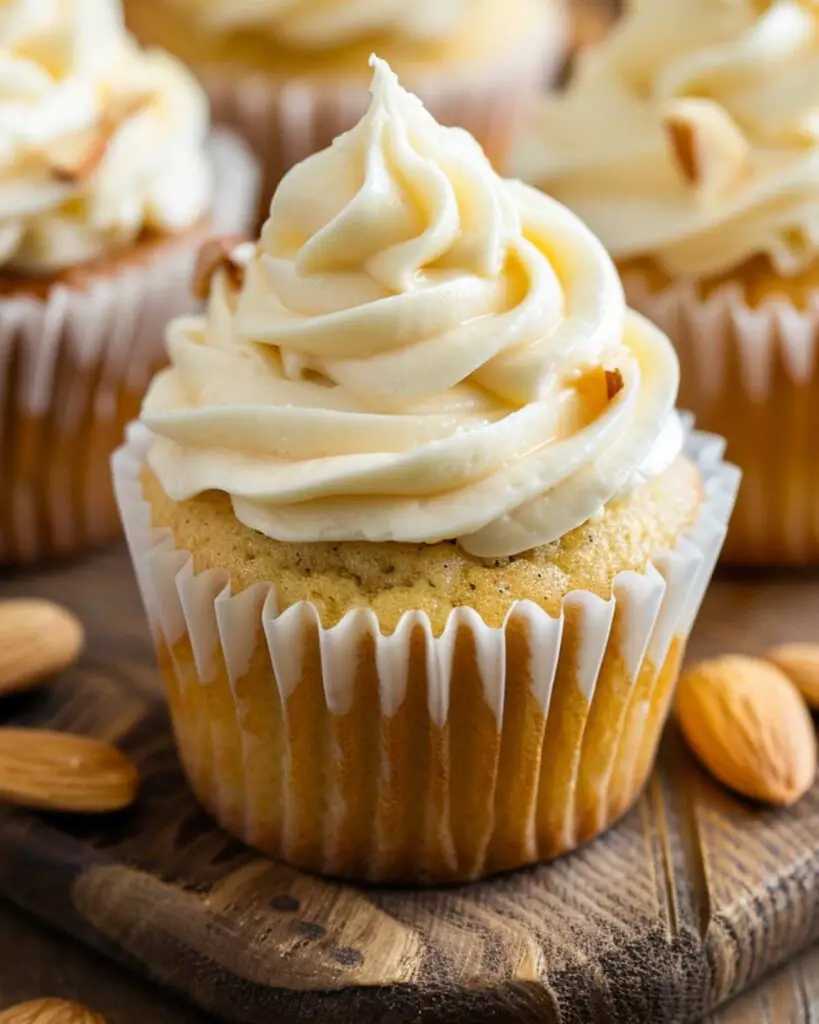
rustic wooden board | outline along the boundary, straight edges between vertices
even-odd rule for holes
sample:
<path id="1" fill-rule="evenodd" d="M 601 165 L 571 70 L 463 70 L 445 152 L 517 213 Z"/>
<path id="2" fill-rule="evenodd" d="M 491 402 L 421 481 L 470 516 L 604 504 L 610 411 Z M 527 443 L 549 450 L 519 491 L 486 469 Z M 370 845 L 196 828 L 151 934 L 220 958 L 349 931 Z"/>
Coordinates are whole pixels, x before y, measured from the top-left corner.
<path id="1" fill-rule="evenodd" d="M 142 766 L 144 782 L 138 807 L 128 812 L 93 821 L 6 811 L 0 815 L 0 890 L 18 904 L 232 1021 L 378 1021 L 679 1022 L 696 1019 L 819 937 L 819 789 L 791 812 L 762 811 L 727 796 L 698 771 L 672 729 L 658 770 L 638 808 L 604 838 L 563 861 L 466 887 L 421 892 L 356 887 L 310 877 L 256 856 L 215 829 L 189 796 L 177 765 L 163 709 L 153 696 L 154 672 L 151 651 L 124 555 L 115 551 L 69 569 L 5 579 L 0 594 L 47 594 L 76 608 L 89 624 L 90 649 L 82 664 L 47 692 L 3 703 L 0 719 L 99 734 L 122 742 Z M 768 584 L 751 577 L 720 582 L 711 592 L 694 646 L 696 655 L 726 648 L 750 649 L 819 632 L 819 583 L 805 578 Z"/>

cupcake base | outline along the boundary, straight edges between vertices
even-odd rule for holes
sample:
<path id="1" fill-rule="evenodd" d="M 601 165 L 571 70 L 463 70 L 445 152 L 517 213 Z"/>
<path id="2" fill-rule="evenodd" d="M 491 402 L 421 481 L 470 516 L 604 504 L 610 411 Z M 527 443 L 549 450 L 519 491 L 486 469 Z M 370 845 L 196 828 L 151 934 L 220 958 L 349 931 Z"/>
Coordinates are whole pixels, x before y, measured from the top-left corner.
<path id="1" fill-rule="evenodd" d="M 190 553 L 177 547 L 171 530 L 152 530 L 152 507 L 144 498 L 143 467 L 150 434 L 136 427 L 114 461 L 116 490 L 138 579 L 156 642 L 182 763 L 201 802 L 229 831 L 265 852 L 317 873 L 374 881 L 432 883 L 464 881 L 556 856 L 597 835 L 633 804 L 651 768 L 685 644 L 724 536 L 739 476 L 721 461 L 720 441 L 694 434 L 688 446 L 706 489 L 697 520 L 668 552 L 659 552 L 641 572 L 619 572 L 606 600 L 586 590 L 570 591 L 553 616 L 529 599 L 512 604 L 500 626 L 491 627 L 471 608 L 457 607 L 436 627 L 423 611 L 406 612 L 395 627 L 385 631 L 372 608 L 351 611 L 329 628 L 307 600 L 281 608 L 274 580 L 235 590 L 225 570 L 196 571 Z"/>
<path id="2" fill-rule="evenodd" d="M 195 310 L 189 283 L 200 245 L 213 233 L 247 229 L 255 204 L 257 174 L 243 146 L 223 134 L 212 138 L 210 148 L 218 183 L 230 179 L 241 190 L 235 196 L 220 196 L 210 217 L 186 231 L 167 237 L 145 237 L 126 252 L 38 280 L 0 271 L 0 520 L 0 564 L 32 563 L 55 555 L 67 555 L 110 540 L 122 531 L 110 482 L 109 457 L 121 441 L 125 427 L 138 413 L 144 391 L 156 370 L 165 363 L 164 328 L 171 317 Z"/>
<path id="3" fill-rule="evenodd" d="M 655 322 L 674 341 L 681 363 L 681 401 L 694 412 L 700 425 L 727 438 L 728 455 L 743 469 L 743 481 L 724 551 L 724 560 L 736 564 L 798 565 L 819 564 L 819 466 L 816 447 L 819 442 L 819 266 L 790 281 L 778 278 L 763 260 L 754 260 L 728 277 L 705 283 L 673 283 L 653 264 L 640 263 L 621 267 L 628 303 Z"/>

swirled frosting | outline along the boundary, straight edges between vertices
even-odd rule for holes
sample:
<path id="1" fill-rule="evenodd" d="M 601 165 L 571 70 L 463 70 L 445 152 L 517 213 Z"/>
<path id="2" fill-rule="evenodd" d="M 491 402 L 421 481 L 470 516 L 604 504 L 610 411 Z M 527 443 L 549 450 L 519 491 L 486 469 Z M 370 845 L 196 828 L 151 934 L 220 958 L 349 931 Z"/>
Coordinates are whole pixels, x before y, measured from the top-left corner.
<path id="1" fill-rule="evenodd" d="M 644 473 L 662 472 L 681 450 L 680 425 L 673 411 L 678 378 L 677 360 L 665 335 L 626 309 L 619 278 L 601 245 L 569 210 L 527 186 L 499 178 L 471 135 L 439 126 L 416 98 L 403 91 L 388 66 L 376 60 L 372 107 L 358 126 L 326 150 L 293 169 L 280 185 L 259 242 L 236 251 L 245 273 L 238 288 L 224 272 L 216 275 L 207 316 L 176 320 L 167 332 L 171 367 L 154 379 L 141 417 L 156 435 L 148 460 L 170 498 L 180 501 L 214 488 L 229 493 L 239 521 L 277 540 L 297 542 L 341 540 L 432 542 L 455 538 L 472 555 L 501 558 L 556 539 L 588 519 Z"/>
<path id="2" fill-rule="evenodd" d="M 766 254 L 781 274 L 796 274 L 819 254 L 819 7 L 808 0 L 719 0 L 634 0 L 615 34 L 582 62 L 575 80 L 563 96 L 544 102 L 518 156 L 516 171 L 566 203 L 585 220 L 616 258 L 651 256 L 673 276 L 697 278 L 726 272 L 755 255 Z M 676 117 L 688 118 L 681 152 L 671 144 Z M 697 174 L 686 163 L 686 150 L 697 150 Z"/>
<path id="3" fill-rule="evenodd" d="M 197 18 L 197 23 L 212 33 L 250 29 L 264 32 L 285 45 L 307 49 L 318 49 L 335 46 L 375 35 L 398 35 L 417 40 L 434 40 L 452 31 L 468 8 L 469 0 L 206 0 L 205 0 L 171 0 Z"/>
<path id="4" fill-rule="evenodd" d="M 210 200 L 210 174 L 202 146 L 209 126 L 206 98 L 184 68 L 160 52 L 142 52 L 125 31 L 116 0 L 5 0 L 0 6 L 0 265 L 27 272 L 50 272 L 100 256 L 131 242 L 145 229 L 171 232 L 191 225 L 206 211 Z"/>

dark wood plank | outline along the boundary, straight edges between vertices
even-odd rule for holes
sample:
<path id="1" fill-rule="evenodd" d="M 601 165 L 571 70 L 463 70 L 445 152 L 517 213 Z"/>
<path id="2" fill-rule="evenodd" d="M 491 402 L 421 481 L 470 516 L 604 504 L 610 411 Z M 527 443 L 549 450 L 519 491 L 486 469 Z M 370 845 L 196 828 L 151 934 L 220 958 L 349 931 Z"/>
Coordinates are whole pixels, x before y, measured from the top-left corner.
<path id="1" fill-rule="evenodd" d="M 217 1018 L 198 1010 L 125 970 L 7 904 L 0 904 L 0 1011 L 28 999 L 51 996 L 75 1000 L 101 1011 L 112 1024 L 214 1024 Z M 704 1020 L 705 1024 L 819 1024 L 819 948 L 814 948 Z"/>
<path id="2" fill-rule="evenodd" d="M 74 607 L 89 624 L 89 655 L 47 691 L 0 706 L 5 718 L 99 734 L 123 743 L 141 765 L 145 782 L 136 809 L 94 822 L 8 811 L 0 816 L 0 891 L 82 940 L 230 1020 L 437 1021 L 683 1022 L 701 1016 L 819 937 L 819 791 L 791 812 L 764 812 L 732 799 L 701 774 L 671 729 L 661 764 L 638 808 L 605 838 L 563 861 L 466 887 L 419 892 L 358 887 L 317 879 L 257 857 L 213 827 L 188 794 L 175 758 L 164 711 L 156 698 L 152 655 L 124 554 L 113 551 L 72 567 L 4 580 L 2 594 L 45 594 Z M 816 632 L 819 582 L 779 578 L 763 589 L 752 576 L 723 580 L 711 590 L 694 645 L 694 654 L 759 647 Z"/>
<path id="3" fill-rule="evenodd" d="M 68 939 L 8 905 L 0 905 L 0 1010 L 33 999 L 48 996 L 74 1000 L 97 1010 L 113 1024 L 208 1024 L 213 1018 L 161 989 L 142 980 L 135 974 L 114 965 L 111 961 Z"/>

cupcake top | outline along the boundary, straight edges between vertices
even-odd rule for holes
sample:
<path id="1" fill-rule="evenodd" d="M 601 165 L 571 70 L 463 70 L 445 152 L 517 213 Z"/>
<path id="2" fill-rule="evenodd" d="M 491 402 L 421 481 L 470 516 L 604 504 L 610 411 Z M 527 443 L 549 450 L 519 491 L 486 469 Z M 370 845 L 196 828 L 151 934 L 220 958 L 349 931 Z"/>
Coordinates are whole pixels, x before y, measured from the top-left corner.
<path id="1" fill-rule="evenodd" d="M 665 336 L 626 308 L 618 275 L 601 245 L 573 214 L 542 193 L 498 176 L 473 138 L 462 130 L 440 127 L 383 63 L 374 59 L 373 105 L 358 126 L 290 172 L 279 186 L 259 243 L 240 245 L 214 274 L 207 316 L 174 320 L 167 333 L 171 367 L 157 376 L 146 398 L 142 418 L 155 434 L 148 462 L 170 498 L 179 501 L 213 489 L 229 493 L 239 521 L 279 541 L 457 542 L 472 555 L 491 558 L 513 555 L 562 536 L 594 515 L 623 490 L 668 467 L 681 450 L 681 427 L 673 411 L 678 380 L 677 360 Z"/>
<path id="2" fill-rule="evenodd" d="M 160 52 L 142 52 L 123 28 L 119 5 L 113 0 L 4 0 L 0 9 L 0 265 L 26 273 L 49 273 L 105 255 L 133 242 L 144 231 L 172 232 L 190 226 L 205 213 L 210 201 L 210 173 L 202 146 L 208 129 L 207 101 L 196 83 L 180 65 Z"/>
<path id="3" fill-rule="evenodd" d="M 754 256 L 765 255 L 782 275 L 796 274 L 819 255 L 819 7 L 808 0 L 634 0 L 612 38 L 587 55 L 565 95 L 544 102 L 518 155 L 516 170 L 566 203 L 587 222 L 616 258 L 651 257 L 671 276 L 699 278 L 727 272 Z"/>
<path id="4" fill-rule="evenodd" d="M 283 44 L 297 48 L 318 49 L 343 45 L 355 40 L 386 34 L 424 41 L 434 40 L 451 32 L 467 8 L 468 0 L 330 0 L 242 0 L 170 0 L 177 6 L 196 18 L 198 24 L 208 31 L 218 33 L 250 29 L 268 34 Z"/>

